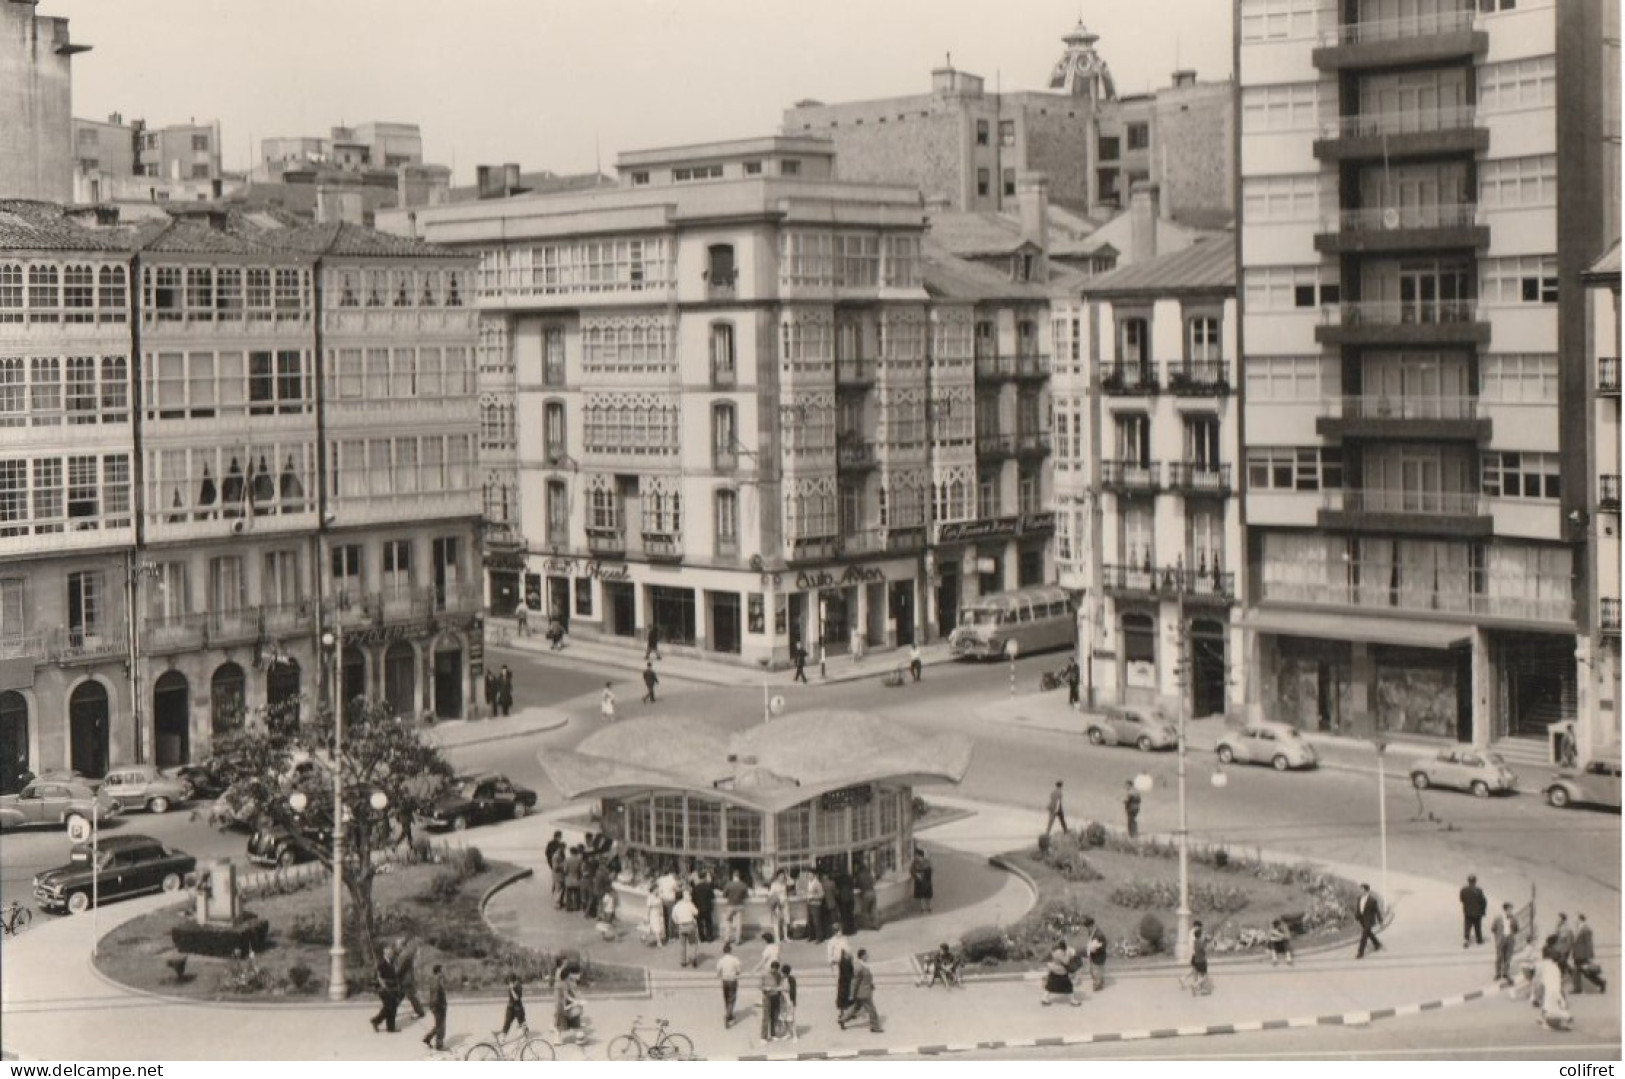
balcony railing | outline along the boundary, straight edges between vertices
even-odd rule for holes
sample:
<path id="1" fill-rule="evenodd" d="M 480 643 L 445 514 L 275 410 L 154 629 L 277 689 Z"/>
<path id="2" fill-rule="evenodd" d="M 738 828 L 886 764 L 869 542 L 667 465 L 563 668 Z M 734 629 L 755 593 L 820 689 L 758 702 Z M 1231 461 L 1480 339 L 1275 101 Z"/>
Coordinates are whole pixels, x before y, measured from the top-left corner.
<path id="1" fill-rule="evenodd" d="M 1222 360 L 1194 360 L 1174 361 L 1165 365 L 1165 386 L 1171 393 L 1181 396 L 1201 396 L 1226 394 L 1231 390 L 1227 363 Z"/>
<path id="2" fill-rule="evenodd" d="M 1151 363 L 1116 364 L 1104 369 L 1101 375 L 1101 387 L 1103 392 L 1108 394 L 1129 395 L 1156 393 L 1159 389 L 1156 370 Z"/>
<path id="3" fill-rule="evenodd" d="M 1346 419 L 1387 420 L 1473 420 L 1479 417 L 1479 400 L 1476 396 L 1362 395 L 1333 398 L 1328 402 L 1329 415 Z"/>
<path id="4" fill-rule="evenodd" d="M 1321 29 L 1318 43 L 1323 47 L 1401 40 L 1461 32 L 1473 29 L 1474 13 L 1469 7 L 1456 10 L 1417 14 L 1395 18 L 1340 25 Z"/>
<path id="5" fill-rule="evenodd" d="M 1363 301 L 1324 306 L 1321 310 L 1322 325 L 1367 326 L 1459 324 L 1476 322 L 1478 314 L 1478 301 L 1474 299 L 1423 301 Z"/>
<path id="6" fill-rule="evenodd" d="M 1616 474 L 1604 474 L 1599 477 L 1599 509 L 1616 513 L 1620 512 L 1620 501 L 1621 489 L 1620 476 Z"/>
<path id="7" fill-rule="evenodd" d="M 1393 586 L 1395 566 L 1386 562 L 1369 568 L 1360 563 L 1350 563 L 1338 574 L 1348 573 L 1348 581 L 1270 581 L 1266 567 L 1254 565 L 1254 579 L 1262 581 L 1262 601 L 1316 607 L 1373 609 L 1461 617 L 1487 617 L 1553 623 L 1572 623 L 1575 616 L 1573 600 L 1561 594 L 1572 583 L 1568 577 L 1548 582 L 1529 580 L 1526 595 L 1493 595 L 1483 592 L 1483 578 L 1461 572 L 1460 588 L 1438 587 L 1431 569 L 1414 585 Z M 1540 595 L 1549 586 L 1550 594 Z"/>
<path id="8" fill-rule="evenodd" d="M 1154 492 L 1160 488 L 1161 463 L 1153 461 L 1138 461 L 1104 460 L 1101 464 L 1101 482 L 1103 487 Z"/>
<path id="9" fill-rule="evenodd" d="M 806 536 L 791 536 L 786 538 L 786 559 L 788 563 L 797 564 L 827 560 L 836 556 L 842 551 L 841 539 L 834 535 L 808 535 Z"/>
<path id="10" fill-rule="evenodd" d="M 1355 115 L 1322 122 L 1320 134 L 1323 139 L 1345 139 L 1387 137 L 1452 131 L 1474 127 L 1476 120 L 1475 107 L 1463 105 L 1428 109 L 1417 109 Z"/>
<path id="11" fill-rule="evenodd" d="M 924 524 L 917 525 L 901 525 L 889 526 L 883 530 L 885 550 L 890 553 L 897 553 L 916 550 L 925 546 L 926 530 Z"/>
<path id="12" fill-rule="evenodd" d="M 1016 451 L 1016 438 L 1012 435 L 998 432 L 978 434 L 976 441 L 977 455 L 985 457 L 1008 456 Z"/>
<path id="13" fill-rule="evenodd" d="M 875 441 L 855 437 L 841 437 L 837 439 L 836 458 L 838 467 L 851 469 L 874 467 L 877 462 L 877 446 Z"/>
<path id="14" fill-rule="evenodd" d="M 1013 355 L 1003 355 L 991 352 L 984 353 L 980 352 L 975 357 L 975 377 L 984 379 L 1005 378 L 1014 377 L 1017 372 L 1017 358 Z"/>
<path id="15" fill-rule="evenodd" d="M 1321 220 L 1321 232 L 1343 232 L 1460 228 L 1472 227 L 1476 223 L 1477 205 L 1472 203 L 1355 209 L 1325 214 Z"/>
<path id="16" fill-rule="evenodd" d="M 1137 566 L 1114 564 L 1104 564 L 1102 568 L 1102 587 L 1110 591 L 1139 593 L 1150 595 L 1157 594 L 1160 577 L 1158 569 L 1148 564 Z"/>
<path id="17" fill-rule="evenodd" d="M 1600 393 L 1618 395 L 1621 391 L 1621 373 L 1619 357 L 1598 357 L 1598 389 Z"/>
<path id="18" fill-rule="evenodd" d="M 262 628 L 265 633 L 281 636 L 311 629 L 311 610 L 309 604 L 296 603 L 267 605 L 261 608 L 262 618 Z"/>
<path id="19" fill-rule="evenodd" d="M 1207 599 L 1229 602 L 1234 600 L 1234 573 L 1215 568 L 1155 567 L 1143 563 L 1139 566 L 1106 564 L 1102 568 L 1103 573 L 1102 586 L 1109 591 L 1173 598 L 1181 596 L 1199 600 Z"/>
<path id="20" fill-rule="evenodd" d="M 707 289 L 707 297 L 712 300 L 731 300 L 736 298 L 738 274 L 736 270 L 712 270 L 707 273 L 706 279 Z"/>
<path id="21" fill-rule="evenodd" d="M 713 471 L 719 473 L 731 473 L 737 470 L 738 464 L 738 454 L 731 449 L 713 448 Z"/>
<path id="22" fill-rule="evenodd" d="M 419 591 L 419 603 L 427 609 L 437 612 L 466 613 L 479 609 L 484 603 L 480 588 L 477 584 L 465 582 L 441 586 L 430 586 Z"/>
<path id="23" fill-rule="evenodd" d="M 642 536 L 644 554 L 652 561 L 679 561 L 684 556 L 680 532 L 643 531 Z"/>
<path id="24" fill-rule="evenodd" d="M 593 553 L 606 554 L 624 554 L 626 550 L 625 532 L 618 528 L 598 528 L 588 527 L 586 531 L 588 550 Z"/>
<path id="25" fill-rule="evenodd" d="M 1196 462 L 1169 462 L 1168 466 L 1168 483 L 1171 488 L 1190 492 L 1224 494 L 1231 490 L 1230 466 L 1227 462 L 1218 465 Z"/>
<path id="26" fill-rule="evenodd" d="M 1022 378 L 1030 378 L 1047 377 L 1050 373 L 1050 357 L 1044 354 L 1034 353 L 1019 353 L 1014 357 L 1017 377 Z"/>
<path id="27" fill-rule="evenodd" d="M 1374 488 L 1346 488 L 1323 492 L 1323 509 L 1333 512 L 1470 518 L 1484 516 L 1487 512 L 1483 496 L 1474 492 L 1456 492 L 1397 490 Z"/>
<path id="28" fill-rule="evenodd" d="M 1051 433 L 1047 430 L 1019 430 L 1016 437 L 1017 452 L 1023 454 L 1048 454 L 1051 449 Z"/>
<path id="29" fill-rule="evenodd" d="M 71 627 L 59 627 L 43 635 L 44 656 L 54 662 L 65 663 L 81 660 L 128 654 L 128 625 L 122 621 L 98 627 L 94 630 Z"/>
<path id="30" fill-rule="evenodd" d="M 17 633 L 0 636 L 0 660 L 29 659 L 42 660 L 47 657 L 46 634 L 39 632 Z"/>
<path id="31" fill-rule="evenodd" d="M 876 363 L 872 358 L 838 358 L 835 364 L 836 385 L 865 386 L 873 383 L 876 377 Z"/>
<path id="32" fill-rule="evenodd" d="M 1621 633 L 1621 601 L 1617 599 L 1604 598 L 1599 601 L 1599 626 L 1605 632 L 1617 634 Z"/>

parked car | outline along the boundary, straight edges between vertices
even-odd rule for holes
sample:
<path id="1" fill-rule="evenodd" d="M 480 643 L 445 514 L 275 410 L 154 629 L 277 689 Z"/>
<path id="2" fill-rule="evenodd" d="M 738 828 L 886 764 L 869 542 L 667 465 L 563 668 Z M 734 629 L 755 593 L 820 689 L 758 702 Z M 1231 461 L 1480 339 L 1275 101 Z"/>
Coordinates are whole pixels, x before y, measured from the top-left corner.
<path id="1" fill-rule="evenodd" d="M 1106 745 L 1134 746 L 1143 751 L 1175 748 L 1179 739 L 1175 728 L 1160 716 L 1130 708 L 1109 708 L 1102 715 L 1091 717 L 1086 727 L 1086 735 L 1093 745 Z"/>
<path id="2" fill-rule="evenodd" d="M 35 825 L 69 825 L 75 819 L 91 820 L 96 816 L 106 820 L 119 814 L 119 805 L 104 792 L 96 792 L 81 782 L 35 779 L 16 794 L 0 796 L 0 830 Z"/>
<path id="3" fill-rule="evenodd" d="M 504 775 L 495 772 L 458 777 L 447 792 L 434 802 L 428 811 L 420 815 L 419 822 L 426 828 L 463 830 L 471 825 L 523 817 L 537 805 L 536 792 L 512 782 Z"/>
<path id="4" fill-rule="evenodd" d="M 1492 793 L 1513 793 L 1517 786 L 1517 776 L 1498 754 L 1469 749 L 1444 749 L 1431 759 L 1420 759 L 1411 768 L 1411 781 L 1417 789 L 1439 786 L 1468 791 L 1478 797 L 1487 797 Z"/>
<path id="5" fill-rule="evenodd" d="M 187 782 L 174 774 L 168 774 L 151 765 L 120 766 L 108 773 L 102 783 L 101 792 L 114 799 L 122 809 L 144 808 L 155 814 L 165 813 L 175 804 L 189 800 L 191 796 L 191 788 Z"/>
<path id="6" fill-rule="evenodd" d="M 93 881 L 98 902 L 121 898 L 152 891 L 176 892 L 196 869 L 196 858 L 166 846 L 154 838 L 137 835 L 120 835 L 103 839 L 94 850 L 90 844 L 78 844 L 73 849 L 68 863 L 41 873 L 33 879 L 35 900 L 44 909 L 80 913 L 91 906 Z"/>
<path id="7" fill-rule="evenodd" d="M 213 799 L 219 797 L 230 785 L 230 781 L 224 770 L 215 762 L 211 760 L 198 763 L 183 765 L 175 769 L 173 774 L 189 786 L 191 798 Z"/>
<path id="8" fill-rule="evenodd" d="M 1555 775 L 1546 790 L 1547 801 L 1554 807 L 1563 808 L 1579 803 L 1621 808 L 1621 758 L 1617 755 L 1595 758 L 1579 768 L 1566 769 Z"/>
<path id="9" fill-rule="evenodd" d="M 1235 762 L 1270 765 L 1279 772 L 1293 768 L 1315 768 L 1319 762 L 1316 752 L 1296 728 L 1284 723 L 1261 721 L 1248 723 L 1245 727 L 1225 731 L 1216 742 L 1217 757 L 1226 765 Z"/>
<path id="10" fill-rule="evenodd" d="M 296 842 L 293 831 L 285 825 L 266 820 L 261 823 L 247 841 L 247 855 L 250 862 L 260 865 L 284 868 L 316 860 L 316 856 Z M 309 842 L 321 846 L 329 846 L 333 840 L 327 830 L 308 825 L 302 828 L 303 837 Z"/>

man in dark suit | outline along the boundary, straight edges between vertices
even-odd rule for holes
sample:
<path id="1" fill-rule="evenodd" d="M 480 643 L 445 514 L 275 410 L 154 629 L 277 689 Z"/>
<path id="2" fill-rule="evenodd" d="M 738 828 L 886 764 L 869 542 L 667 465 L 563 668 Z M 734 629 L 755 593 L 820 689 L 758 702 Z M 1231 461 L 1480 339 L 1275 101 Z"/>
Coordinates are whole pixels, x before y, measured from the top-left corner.
<path id="1" fill-rule="evenodd" d="M 853 965 L 853 977 L 850 1002 L 838 1019 L 838 1024 L 843 1031 L 847 1024 L 860 1016 L 866 1017 L 869 1021 L 871 1032 L 879 1033 L 883 1032 L 873 998 L 875 984 L 866 949 L 859 949 Z"/>
<path id="2" fill-rule="evenodd" d="M 1573 991 L 1577 994 L 1583 992 L 1583 979 L 1588 979 L 1601 991 L 1606 993 L 1606 981 L 1595 961 L 1595 946 L 1591 927 L 1583 914 L 1578 914 L 1571 952 L 1572 978 Z"/>
<path id="3" fill-rule="evenodd" d="M 1513 958 L 1517 943 L 1517 936 L 1520 929 L 1511 901 L 1503 904 L 1502 912 L 1492 924 L 1492 933 L 1496 950 L 1496 961 L 1495 976 L 1497 981 L 1510 985 L 1512 981 Z"/>
<path id="4" fill-rule="evenodd" d="M 1461 889 L 1459 894 L 1463 915 L 1463 947 L 1467 948 L 1475 937 L 1478 944 L 1483 945 L 1482 921 L 1487 911 L 1487 900 L 1484 892 L 1478 887 L 1476 875 L 1469 875 L 1466 885 Z"/>
<path id="5" fill-rule="evenodd" d="M 1356 914 L 1362 929 L 1357 951 L 1357 958 L 1364 958 L 1368 943 L 1373 952 L 1382 950 L 1382 945 L 1374 932 L 1381 923 L 1381 910 L 1379 898 L 1371 891 L 1369 884 L 1362 883 L 1356 905 Z"/>
<path id="6" fill-rule="evenodd" d="M 397 1012 L 400 1002 L 399 978 L 389 947 L 379 950 L 375 971 L 375 988 L 380 1001 L 380 1010 L 370 1019 L 373 1031 L 377 1033 L 382 1023 L 390 1034 L 397 1032 Z"/>

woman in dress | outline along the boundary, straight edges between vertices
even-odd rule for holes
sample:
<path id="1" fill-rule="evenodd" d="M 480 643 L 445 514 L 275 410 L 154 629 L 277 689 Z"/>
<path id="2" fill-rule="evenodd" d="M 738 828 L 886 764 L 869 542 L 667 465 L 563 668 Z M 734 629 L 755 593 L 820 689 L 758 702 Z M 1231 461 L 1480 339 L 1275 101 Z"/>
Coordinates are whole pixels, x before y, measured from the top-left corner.
<path id="1" fill-rule="evenodd" d="M 1565 991 L 1563 971 L 1557 959 L 1558 947 L 1556 936 L 1547 938 L 1537 969 L 1540 988 L 1540 1024 L 1556 1030 L 1566 1030 L 1573 1023 Z"/>
<path id="2" fill-rule="evenodd" d="M 934 894 L 933 867 L 923 848 L 917 848 L 910 867 L 910 873 L 912 884 L 912 893 L 920 912 L 927 914 L 931 913 Z"/>
<path id="3" fill-rule="evenodd" d="M 651 883 L 646 900 L 646 920 L 644 934 L 647 942 L 652 946 L 665 946 L 665 909 L 657 885 Z"/>
<path id="4" fill-rule="evenodd" d="M 854 971 L 852 951 L 847 937 L 837 924 L 826 946 L 826 954 L 831 967 L 837 978 L 836 995 L 837 1015 L 842 1014 L 852 1002 L 851 993 Z"/>
<path id="5" fill-rule="evenodd" d="M 1048 1007 L 1059 999 L 1064 999 L 1074 1006 L 1081 1006 L 1082 1000 L 1075 991 L 1072 975 L 1077 966 L 1077 953 L 1061 938 L 1052 950 L 1046 963 L 1045 995 L 1041 1003 Z"/>
<path id="6" fill-rule="evenodd" d="M 778 940 L 788 939 L 789 913 L 789 888 L 787 875 L 782 868 L 773 873 L 769 886 L 768 906 L 769 922 Z"/>

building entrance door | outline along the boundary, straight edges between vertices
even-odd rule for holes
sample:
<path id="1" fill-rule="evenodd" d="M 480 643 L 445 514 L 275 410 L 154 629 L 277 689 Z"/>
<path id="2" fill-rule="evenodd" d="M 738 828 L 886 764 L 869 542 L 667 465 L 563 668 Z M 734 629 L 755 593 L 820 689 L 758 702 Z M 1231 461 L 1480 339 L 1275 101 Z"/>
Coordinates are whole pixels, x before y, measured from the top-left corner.
<path id="1" fill-rule="evenodd" d="M 1197 620 L 1191 624 L 1192 686 L 1192 717 L 1197 718 L 1223 714 L 1226 706 L 1226 693 L 1225 636 L 1223 624 L 1209 620 Z"/>
<path id="2" fill-rule="evenodd" d="M 71 768 L 87 778 L 102 778 L 107 771 L 109 759 L 109 703 L 107 691 L 99 682 L 88 681 L 76 688 L 71 696 L 69 708 L 71 749 Z"/>
<path id="3" fill-rule="evenodd" d="M 461 717 L 463 710 L 462 678 L 463 674 L 463 651 L 453 646 L 439 649 L 434 653 L 434 704 L 436 717 L 440 719 L 456 719 Z"/>
<path id="4" fill-rule="evenodd" d="M 635 586 L 629 582 L 604 582 L 602 586 L 608 619 L 608 630 L 613 635 L 625 637 L 633 637 L 637 636 Z"/>
<path id="5" fill-rule="evenodd" d="M 167 671 L 156 682 L 153 692 L 153 707 L 155 738 L 155 760 L 159 767 L 172 767 L 187 763 L 189 759 L 189 687 L 185 676 L 178 671 Z"/>
<path id="6" fill-rule="evenodd" d="M 890 613 L 897 646 L 906 647 L 913 644 L 915 640 L 914 588 L 913 581 L 893 581 L 889 586 Z"/>

